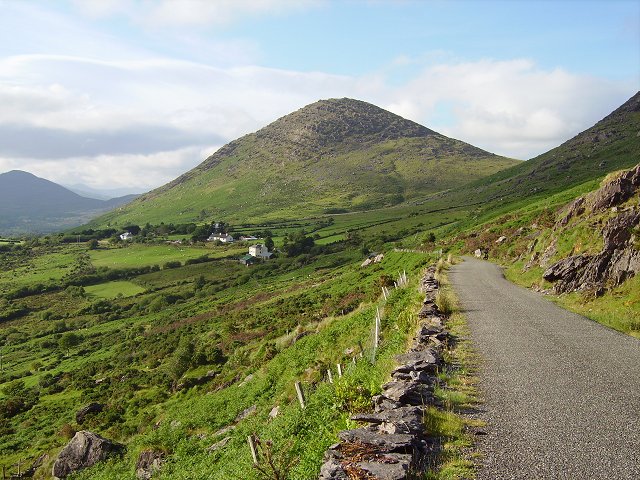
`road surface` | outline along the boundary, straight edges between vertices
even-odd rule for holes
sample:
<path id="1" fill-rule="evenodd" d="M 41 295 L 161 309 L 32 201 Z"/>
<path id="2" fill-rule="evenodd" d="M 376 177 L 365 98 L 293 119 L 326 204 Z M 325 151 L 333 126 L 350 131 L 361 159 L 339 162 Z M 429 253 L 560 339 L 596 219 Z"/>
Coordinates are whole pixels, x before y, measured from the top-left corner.
<path id="1" fill-rule="evenodd" d="M 640 479 L 640 340 L 616 332 L 558 307 L 538 293 L 519 287 L 505 280 L 499 267 L 485 261 L 468 259 L 452 268 L 449 277 L 468 319 L 474 346 L 480 357 L 480 391 L 482 398 L 479 417 L 487 422 L 486 436 L 479 436 L 478 446 L 483 458 L 478 479 L 535 479 L 608 480 Z"/>

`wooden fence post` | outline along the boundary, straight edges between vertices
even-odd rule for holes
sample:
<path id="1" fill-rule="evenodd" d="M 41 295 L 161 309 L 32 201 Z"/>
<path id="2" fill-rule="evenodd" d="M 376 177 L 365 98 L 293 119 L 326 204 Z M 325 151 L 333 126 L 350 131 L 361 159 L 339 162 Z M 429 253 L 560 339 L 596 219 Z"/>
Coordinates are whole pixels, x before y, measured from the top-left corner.
<path id="1" fill-rule="evenodd" d="M 247 437 L 247 439 L 250 449 L 254 465 L 258 465 L 258 456 L 256 447 L 255 442 L 254 435 L 252 434 Z"/>
<path id="2" fill-rule="evenodd" d="M 333 380 L 332 373 L 330 369 L 327 370 L 328 379 L 329 383 L 333 384 Z"/>
<path id="3" fill-rule="evenodd" d="M 342 376 L 342 368 L 340 363 L 337 364 L 338 377 L 341 378 Z"/>
<path id="4" fill-rule="evenodd" d="M 380 325 L 380 314 L 378 309 L 375 319 L 374 334 L 374 342 L 372 356 L 372 363 L 375 363 L 375 359 L 378 345 L 379 345 Z"/>
<path id="5" fill-rule="evenodd" d="M 298 398 L 300 404 L 302 409 L 306 408 L 305 407 L 305 400 L 303 391 L 301 385 L 299 381 L 295 381 L 295 386 Z"/>

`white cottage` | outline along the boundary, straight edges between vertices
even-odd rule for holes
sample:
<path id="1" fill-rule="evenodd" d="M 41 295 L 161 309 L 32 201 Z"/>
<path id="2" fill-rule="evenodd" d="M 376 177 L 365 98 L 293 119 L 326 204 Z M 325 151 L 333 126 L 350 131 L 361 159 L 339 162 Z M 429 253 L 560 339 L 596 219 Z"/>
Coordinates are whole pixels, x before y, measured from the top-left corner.
<path id="1" fill-rule="evenodd" d="M 257 258 L 262 259 L 268 259 L 273 255 L 268 250 L 266 246 L 262 244 L 257 244 L 249 247 L 249 254 Z"/>
<path id="2" fill-rule="evenodd" d="M 219 241 L 222 243 L 233 243 L 234 239 L 231 235 L 223 233 L 215 233 L 210 235 L 207 239 L 207 241 Z"/>

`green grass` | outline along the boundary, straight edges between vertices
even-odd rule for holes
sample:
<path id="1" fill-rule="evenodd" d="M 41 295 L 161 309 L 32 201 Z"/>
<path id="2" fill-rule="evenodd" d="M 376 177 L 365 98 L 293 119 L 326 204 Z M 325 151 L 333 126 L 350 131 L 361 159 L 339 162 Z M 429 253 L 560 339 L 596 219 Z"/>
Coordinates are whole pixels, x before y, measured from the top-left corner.
<path id="1" fill-rule="evenodd" d="M 70 246 L 62 250 L 56 248 L 50 249 L 43 247 L 36 249 L 33 254 L 23 260 L 14 268 L 0 269 L 0 292 L 5 292 L 21 286 L 31 285 L 37 283 L 46 283 L 60 280 L 71 271 L 74 262 L 78 253 L 82 251 L 85 247 Z"/>
<path id="2" fill-rule="evenodd" d="M 90 251 L 91 261 L 94 266 L 99 267 L 120 268 L 158 265 L 162 266 L 165 262 L 177 260 L 183 262 L 187 260 L 209 254 L 210 258 L 219 258 L 224 256 L 233 255 L 245 250 L 245 246 L 219 247 L 201 247 L 177 245 L 155 245 L 133 244 L 122 248 L 114 248 Z"/>
<path id="3" fill-rule="evenodd" d="M 118 297 L 130 297 L 144 292 L 146 290 L 135 283 L 128 281 L 115 281 L 86 287 L 85 290 L 88 295 L 95 297 L 110 299 Z"/>
<path id="4" fill-rule="evenodd" d="M 367 392 L 378 390 L 393 353 L 402 350 L 410 319 L 402 312 L 415 311 L 419 298 L 412 289 L 401 292 L 386 305 L 386 335 L 376 368 L 352 367 L 344 353 L 347 348 L 370 348 L 374 306 L 380 301 L 379 276 L 394 275 L 399 271 L 417 272 L 429 258 L 424 255 L 388 251 L 383 263 L 360 269 L 361 255 L 356 251 L 339 249 L 308 261 L 280 258 L 249 268 L 222 259 L 144 274 L 128 282 L 112 282 L 86 287 L 84 298 L 71 289 L 28 296 L 17 301 L 27 307 L 27 316 L 0 325 L 0 333 L 5 372 L 0 377 L 0 388 L 12 378 L 19 378 L 27 389 L 40 392 L 34 408 L 9 420 L 12 430 L 0 438 L 0 463 L 7 464 L 48 451 L 53 455 L 65 441 L 58 433 L 64 424 L 74 425 L 74 412 L 91 400 L 110 404 L 108 411 L 83 427 L 128 444 L 132 455 L 104 470 L 105 478 L 128 478 L 136 449 L 154 442 L 153 423 L 172 417 L 188 427 L 179 431 L 184 438 L 169 442 L 173 467 L 167 469 L 167 478 L 186 478 L 196 463 L 200 472 L 211 471 L 211 458 L 202 444 L 213 440 L 215 428 L 235 417 L 242 406 L 251 401 L 259 406 L 255 420 L 247 419 L 245 428 L 286 443 L 278 434 L 296 428 L 296 454 L 301 460 L 297 468 L 302 472 L 316 471 L 326 444 L 335 441 L 335 432 L 346 425 L 346 411 L 334 405 L 358 405 L 361 385 L 368 385 Z M 213 370 L 218 375 L 205 386 L 174 393 L 164 379 L 180 337 L 192 337 L 205 352 L 217 345 L 227 358 L 223 363 L 192 366 L 182 380 L 195 379 Z M 95 252 L 112 267 L 133 267 L 158 262 L 169 251 L 172 261 L 181 250 L 162 245 L 134 245 Z M 319 403 L 317 416 L 306 418 L 297 413 L 293 393 L 293 379 L 303 380 L 310 404 Z M 340 360 L 349 374 L 336 392 L 319 383 L 323 371 Z M 241 427 L 225 455 L 214 462 L 226 472 L 246 447 Z M 78 332 L 83 341 L 67 353 L 57 348 L 60 328 Z M 264 418 L 275 401 L 283 407 L 282 426 L 270 431 Z M 68 269 L 75 268 L 78 252 L 76 245 L 65 245 L 57 254 L 68 254 Z M 242 478 L 251 478 L 251 462 L 244 458 L 240 466 Z M 52 376 L 63 391 L 55 393 L 42 383 Z M 217 249 L 186 249 L 193 258 Z M 191 439 L 194 433 L 206 433 L 206 439 L 195 445 Z M 255 379 L 239 388 L 240 379 L 252 373 Z M 292 343 L 300 331 L 312 334 Z M 204 285 L 196 289 L 196 280 L 203 277 Z M 90 473 L 99 479 L 102 470 Z M 308 432 L 324 431 L 319 437 Z M 219 389 L 228 382 L 233 386 Z"/>

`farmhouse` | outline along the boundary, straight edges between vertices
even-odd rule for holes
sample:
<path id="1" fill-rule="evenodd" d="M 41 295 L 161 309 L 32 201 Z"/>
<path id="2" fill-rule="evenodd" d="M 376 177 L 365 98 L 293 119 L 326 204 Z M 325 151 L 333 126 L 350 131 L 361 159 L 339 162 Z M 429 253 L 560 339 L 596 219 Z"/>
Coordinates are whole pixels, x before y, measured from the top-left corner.
<path id="1" fill-rule="evenodd" d="M 128 231 L 121 234 L 120 237 L 121 240 L 126 241 L 131 240 L 133 237 L 133 235 L 129 232 Z"/>
<path id="2" fill-rule="evenodd" d="M 268 251 L 268 249 L 265 245 L 261 244 L 257 244 L 249 247 L 249 254 L 259 259 L 269 259 L 272 255 L 272 253 Z"/>
<path id="3" fill-rule="evenodd" d="M 234 239 L 231 235 L 223 233 L 212 233 L 207 239 L 207 241 L 211 241 L 213 242 L 218 241 L 222 243 L 233 243 Z"/>

